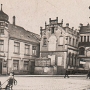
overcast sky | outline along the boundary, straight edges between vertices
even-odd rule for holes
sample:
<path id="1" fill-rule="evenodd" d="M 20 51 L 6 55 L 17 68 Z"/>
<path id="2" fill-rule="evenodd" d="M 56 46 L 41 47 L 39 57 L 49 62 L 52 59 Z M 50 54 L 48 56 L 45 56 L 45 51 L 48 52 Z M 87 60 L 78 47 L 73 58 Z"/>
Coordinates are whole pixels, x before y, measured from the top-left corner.
<path id="1" fill-rule="evenodd" d="M 15 14 L 16 18 L 16 25 L 18 25 L 23 27 L 27 30 L 31 31 L 38 34 L 40 33 L 40 27 L 41 25 L 44 29 L 45 21 L 46 21 L 48 25 L 49 18 L 56 19 L 57 16 L 59 20 L 60 23 L 63 18 L 64 24 L 65 27 L 66 23 L 69 23 L 70 25 L 70 27 L 75 27 L 75 29 L 78 29 L 80 23 L 84 23 L 82 24 L 87 25 L 90 21 L 89 16 L 90 18 L 90 12 L 89 8 L 88 8 L 90 4 L 90 0 L 0 0 L 0 3 L 3 4 L 3 11 L 7 14 L 9 15 L 9 20 L 11 24 L 13 21 L 12 22 L 12 18 Z"/>

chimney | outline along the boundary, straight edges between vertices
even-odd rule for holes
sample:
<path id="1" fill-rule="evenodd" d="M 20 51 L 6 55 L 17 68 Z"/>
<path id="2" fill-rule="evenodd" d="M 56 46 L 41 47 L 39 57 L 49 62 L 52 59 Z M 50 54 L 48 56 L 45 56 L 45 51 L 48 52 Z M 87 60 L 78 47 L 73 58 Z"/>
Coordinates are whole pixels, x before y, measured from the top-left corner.
<path id="1" fill-rule="evenodd" d="M 49 22 L 51 22 L 51 18 L 49 18 Z"/>
<path id="2" fill-rule="evenodd" d="M 2 3 L 1 5 L 1 12 L 2 10 Z"/>
<path id="3" fill-rule="evenodd" d="M 74 30 L 74 27 L 72 27 L 72 30 Z"/>
<path id="4" fill-rule="evenodd" d="M 40 34 L 42 38 L 42 27 L 40 27 Z"/>
<path id="5" fill-rule="evenodd" d="M 69 27 L 69 23 L 66 23 L 66 27 Z"/>
<path id="6" fill-rule="evenodd" d="M 56 17 L 56 20 L 58 24 L 58 17 Z"/>
<path id="7" fill-rule="evenodd" d="M 13 16 L 13 25 L 15 25 L 15 16 Z"/>

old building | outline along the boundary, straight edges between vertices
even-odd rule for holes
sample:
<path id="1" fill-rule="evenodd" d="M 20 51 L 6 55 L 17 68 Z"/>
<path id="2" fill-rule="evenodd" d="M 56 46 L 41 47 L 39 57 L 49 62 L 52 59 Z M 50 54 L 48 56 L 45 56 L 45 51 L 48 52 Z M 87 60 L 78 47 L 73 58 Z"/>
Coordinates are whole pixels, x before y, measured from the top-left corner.
<path id="1" fill-rule="evenodd" d="M 35 67 L 35 73 L 38 74 L 64 74 L 65 70 L 65 69 L 74 70 L 72 69 L 77 69 L 79 65 L 79 60 L 77 59 L 78 53 L 78 42 L 79 34 L 77 30 L 74 30 L 74 28 L 69 28 L 69 24 L 68 22 L 64 28 L 63 23 L 63 19 L 60 24 L 59 22 L 58 24 L 58 16 L 55 20 L 51 20 L 51 17 L 49 20 L 49 25 L 48 23 L 47 25 L 45 21 L 45 29 L 44 30 L 41 26 L 40 30 L 41 34 L 40 49 L 40 57 L 41 61 L 36 60 Z M 45 57 L 45 61 L 44 59 Z M 43 64 L 44 62 L 44 66 Z M 47 59 L 48 57 L 48 60 Z M 47 63 L 48 62 L 48 65 Z"/>
<path id="2" fill-rule="evenodd" d="M 90 26 L 88 23 L 87 26 L 83 26 L 83 24 L 81 24 L 80 29 L 79 33 L 80 31 L 80 38 L 79 42 L 80 40 L 79 45 L 79 52 L 80 66 L 81 70 L 85 70 L 85 71 L 89 69 L 90 69 Z"/>
<path id="3" fill-rule="evenodd" d="M 0 74 L 7 74 L 13 70 L 15 74 L 33 74 L 34 72 L 34 64 L 35 64 L 34 62 L 35 58 L 39 57 L 40 45 L 39 41 L 40 39 L 39 35 L 29 31 L 27 31 L 22 27 L 16 25 L 15 22 L 15 16 L 13 16 L 13 24 L 10 24 L 9 20 L 9 16 L 3 12 L 2 8 L 2 4 L 1 6 L 0 17 Z"/>

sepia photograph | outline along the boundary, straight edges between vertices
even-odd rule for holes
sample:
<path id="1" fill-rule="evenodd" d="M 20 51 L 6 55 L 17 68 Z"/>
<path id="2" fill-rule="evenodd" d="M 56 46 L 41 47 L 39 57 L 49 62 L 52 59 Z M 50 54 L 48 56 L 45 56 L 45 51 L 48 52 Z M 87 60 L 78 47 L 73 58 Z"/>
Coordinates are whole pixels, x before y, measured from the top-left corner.
<path id="1" fill-rule="evenodd" d="M 90 0 L 0 0 L 0 90 L 90 90 Z"/>

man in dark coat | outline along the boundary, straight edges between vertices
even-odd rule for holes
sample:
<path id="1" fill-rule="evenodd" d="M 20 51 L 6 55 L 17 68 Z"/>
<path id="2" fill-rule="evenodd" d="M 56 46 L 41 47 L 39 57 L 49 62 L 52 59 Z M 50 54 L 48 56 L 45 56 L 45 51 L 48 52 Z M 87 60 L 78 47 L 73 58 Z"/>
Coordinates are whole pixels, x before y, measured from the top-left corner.
<path id="1" fill-rule="evenodd" d="M 68 77 L 69 79 L 68 73 L 69 75 L 68 69 L 66 69 L 64 78 Z"/>

